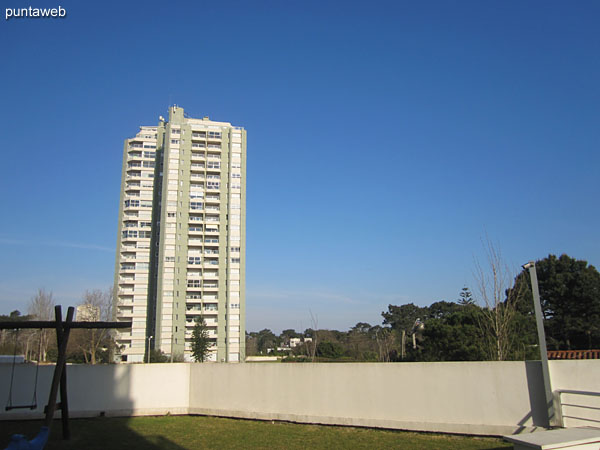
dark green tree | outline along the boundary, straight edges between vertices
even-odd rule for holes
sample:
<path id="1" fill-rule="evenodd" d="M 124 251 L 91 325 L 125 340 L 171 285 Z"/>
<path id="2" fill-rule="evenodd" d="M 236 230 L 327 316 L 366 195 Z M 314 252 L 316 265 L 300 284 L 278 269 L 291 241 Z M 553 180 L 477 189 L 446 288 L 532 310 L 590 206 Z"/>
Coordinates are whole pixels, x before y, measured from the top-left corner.
<path id="1" fill-rule="evenodd" d="M 432 303 L 428 308 L 427 314 L 420 319 L 424 321 L 430 319 L 444 319 L 456 312 L 462 310 L 462 306 L 454 302 L 442 301 L 444 300 Z"/>
<path id="2" fill-rule="evenodd" d="M 204 362 L 208 356 L 210 344 L 210 341 L 206 324 L 202 315 L 195 318 L 195 325 L 193 329 L 192 338 L 192 355 L 196 362 Z"/>
<path id="3" fill-rule="evenodd" d="M 464 286 L 461 291 L 459 295 L 460 295 L 460 300 L 459 298 L 458 303 L 461 305 L 471 305 L 475 304 L 475 302 L 472 296 L 472 294 L 470 290 L 467 286 Z"/>
<path id="4" fill-rule="evenodd" d="M 600 273 L 585 261 L 572 258 L 564 254 L 559 257 L 552 255 L 536 262 L 536 268 L 548 347 L 550 349 L 581 349 L 600 348 Z M 523 325 L 530 336 L 528 344 L 537 344 L 535 337 L 535 322 L 533 314 L 533 300 L 529 270 L 523 270 L 517 277 L 513 289 L 518 291 L 518 311 L 522 316 Z"/>
<path id="5" fill-rule="evenodd" d="M 323 341 L 318 343 L 317 348 L 317 356 L 326 358 L 330 358 L 335 359 L 340 357 L 344 355 L 344 349 L 341 344 L 327 341 Z"/>
<path id="6" fill-rule="evenodd" d="M 430 319 L 425 322 L 422 338 L 419 360 L 428 361 L 463 361 L 486 360 L 486 354 L 481 343 L 483 335 L 480 323 L 483 319 L 481 308 L 475 305 L 468 304 L 464 305 L 452 304 L 456 306 L 446 309 L 446 313 Z"/>
<path id="7" fill-rule="evenodd" d="M 372 328 L 370 324 L 365 322 L 358 322 L 355 326 L 350 329 L 350 332 L 353 332 L 359 334 L 367 334 L 371 328 Z"/>
<path id="8" fill-rule="evenodd" d="M 269 329 L 263 329 L 257 333 L 256 340 L 257 338 L 257 349 L 260 354 L 264 354 L 268 353 L 268 349 L 276 349 L 278 345 L 278 337 Z"/>
<path id="9" fill-rule="evenodd" d="M 302 333 L 303 337 L 312 338 L 314 338 L 316 333 L 312 328 L 308 328 Z"/>
<path id="10" fill-rule="evenodd" d="M 429 307 L 420 307 L 410 303 L 399 306 L 389 305 L 387 312 L 382 312 L 383 320 L 383 325 L 390 325 L 393 329 L 401 332 L 402 330 L 411 331 L 417 319 L 424 320 L 429 314 Z"/>

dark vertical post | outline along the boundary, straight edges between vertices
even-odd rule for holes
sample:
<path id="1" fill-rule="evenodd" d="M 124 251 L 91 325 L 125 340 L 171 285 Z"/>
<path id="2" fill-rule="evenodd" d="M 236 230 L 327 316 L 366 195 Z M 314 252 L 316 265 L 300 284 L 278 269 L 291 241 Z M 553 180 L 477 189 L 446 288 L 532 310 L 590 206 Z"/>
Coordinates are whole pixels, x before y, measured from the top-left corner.
<path id="1" fill-rule="evenodd" d="M 65 365 L 63 368 L 60 380 L 60 399 L 61 418 L 63 435 L 63 439 L 67 440 L 70 439 L 69 418 L 68 402 L 67 391 L 67 382 L 66 363 L 65 359 Z M 57 328 L 57 348 L 60 348 L 62 343 L 64 339 L 64 330 L 62 326 Z"/>
<path id="2" fill-rule="evenodd" d="M 58 350 L 58 357 L 54 372 L 49 396 L 44 425 L 50 428 L 52 423 L 52 419 L 56 408 L 56 401 L 59 385 L 66 362 L 66 349 L 70 332 L 70 325 L 72 322 L 74 311 L 74 307 L 69 307 L 63 333 L 62 334 L 62 340 Z M 60 305 L 55 306 L 55 312 L 57 333 L 63 332 L 62 314 Z"/>

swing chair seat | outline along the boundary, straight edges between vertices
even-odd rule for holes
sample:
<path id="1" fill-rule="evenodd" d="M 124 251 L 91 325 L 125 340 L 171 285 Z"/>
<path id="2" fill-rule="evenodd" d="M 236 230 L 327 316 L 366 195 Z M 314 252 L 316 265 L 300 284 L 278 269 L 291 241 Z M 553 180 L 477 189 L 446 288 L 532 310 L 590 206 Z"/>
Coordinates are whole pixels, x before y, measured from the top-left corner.
<path id="1" fill-rule="evenodd" d="M 39 433 L 33 440 L 27 441 L 24 435 L 18 434 L 12 435 L 11 440 L 9 444 L 5 450 L 41 450 L 44 448 L 49 436 L 49 428 L 45 426 L 42 426 Z"/>
<path id="2" fill-rule="evenodd" d="M 7 404 L 5 407 L 5 411 L 9 411 L 15 409 L 28 409 L 33 410 L 37 409 L 37 389 L 39 369 L 39 363 L 41 358 L 39 356 L 41 352 L 41 346 L 42 338 L 40 333 L 40 349 L 38 352 L 38 357 L 36 363 L 35 377 L 32 400 L 31 404 L 23 405 L 12 405 L 12 399 L 13 383 L 15 375 L 15 369 L 17 357 L 17 348 L 19 328 L 17 328 L 15 335 L 15 343 L 12 363 L 11 372 L 10 384 Z"/>
<path id="3" fill-rule="evenodd" d="M 13 405 L 7 406 L 5 407 L 5 411 L 9 411 L 15 409 L 30 409 L 32 410 L 37 409 L 37 404 L 30 404 L 28 405 Z"/>

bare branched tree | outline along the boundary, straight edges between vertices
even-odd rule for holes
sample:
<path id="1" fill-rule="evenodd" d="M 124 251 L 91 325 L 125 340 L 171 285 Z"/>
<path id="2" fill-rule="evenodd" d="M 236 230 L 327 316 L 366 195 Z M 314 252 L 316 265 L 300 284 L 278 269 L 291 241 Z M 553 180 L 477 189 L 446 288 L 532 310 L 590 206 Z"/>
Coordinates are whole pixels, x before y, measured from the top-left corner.
<path id="1" fill-rule="evenodd" d="M 484 345 L 490 359 L 499 361 L 506 360 L 514 344 L 515 338 L 514 333 L 517 294 L 512 290 L 508 291 L 514 279 L 514 275 L 504 261 L 500 251 L 487 236 L 482 242 L 486 255 L 486 260 L 483 265 L 476 259 L 475 264 L 475 271 L 474 275 L 477 283 L 479 298 L 484 314 L 480 324 L 485 340 Z"/>
<path id="2" fill-rule="evenodd" d="M 28 308 L 28 314 L 37 320 L 54 320 L 54 310 L 55 302 L 51 291 L 46 291 L 43 289 L 38 289 L 37 293 L 30 301 Z M 52 330 L 46 329 L 35 331 L 35 335 L 39 340 L 39 344 L 37 350 L 37 358 L 41 361 L 46 361 L 50 341 L 52 334 Z"/>
<path id="3" fill-rule="evenodd" d="M 375 331 L 376 340 L 378 348 L 378 356 L 380 362 L 390 362 L 390 357 L 392 349 L 394 344 L 395 338 L 393 330 L 390 328 L 380 328 Z"/>
<path id="4" fill-rule="evenodd" d="M 318 343 L 318 318 L 309 308 L 309 313 L 311 318 L 311 322 L 313 331 L 312 341 L 307 348 L 309 355 L 307 356 L 311 357 L 311 361 L 315 363 L 316 354 Z"/>
<path id="5" fill-rule="evenodd" d="M 97 289 L 89 291 L 85 291 L 82 302 L 77 306 L 77 321 L 108 321 L 112 320 L 113 314 L 113 289 L 108 289 L 104 291 Z M 76 342 L 79 349 L 83 352 L 86 363 L 96 364 L 99 350 L 107 346 L 111 345 L 112 334 L 110 329 L 91 329 L 87 330 L 78 330 Z"/>

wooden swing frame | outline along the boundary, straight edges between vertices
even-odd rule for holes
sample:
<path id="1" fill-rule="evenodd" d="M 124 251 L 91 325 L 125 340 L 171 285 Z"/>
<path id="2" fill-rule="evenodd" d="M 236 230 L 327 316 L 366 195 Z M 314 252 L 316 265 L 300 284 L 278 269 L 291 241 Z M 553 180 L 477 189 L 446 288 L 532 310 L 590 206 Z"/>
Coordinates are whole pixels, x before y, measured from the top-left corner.
<path id="1" fill-rule="evenodd" d="M 54 371 L 48 402 L 44 410 L 45 416 L 44 425 L 50 429 L 55 410 L 60 408 L 61 414 L 63 437 L 66 440 L 70 438 L 69 418 L 67 392 L 66 353 L 69 336 L 72 329 L 126 329 L 131 328 L 131 322 L 82 322 L 73 322 L 74 310 L 73 306 L 68 308 L 65 322 L 62 318 L 62 307 L 58 304 L 55 308 L 55 321 L 14 321 L 0 322 L 0 330 L 5 329 L 56 329 L 58 356 Z M 60 403 L 57 403 L 57 395 L 60 388 Z"/>

